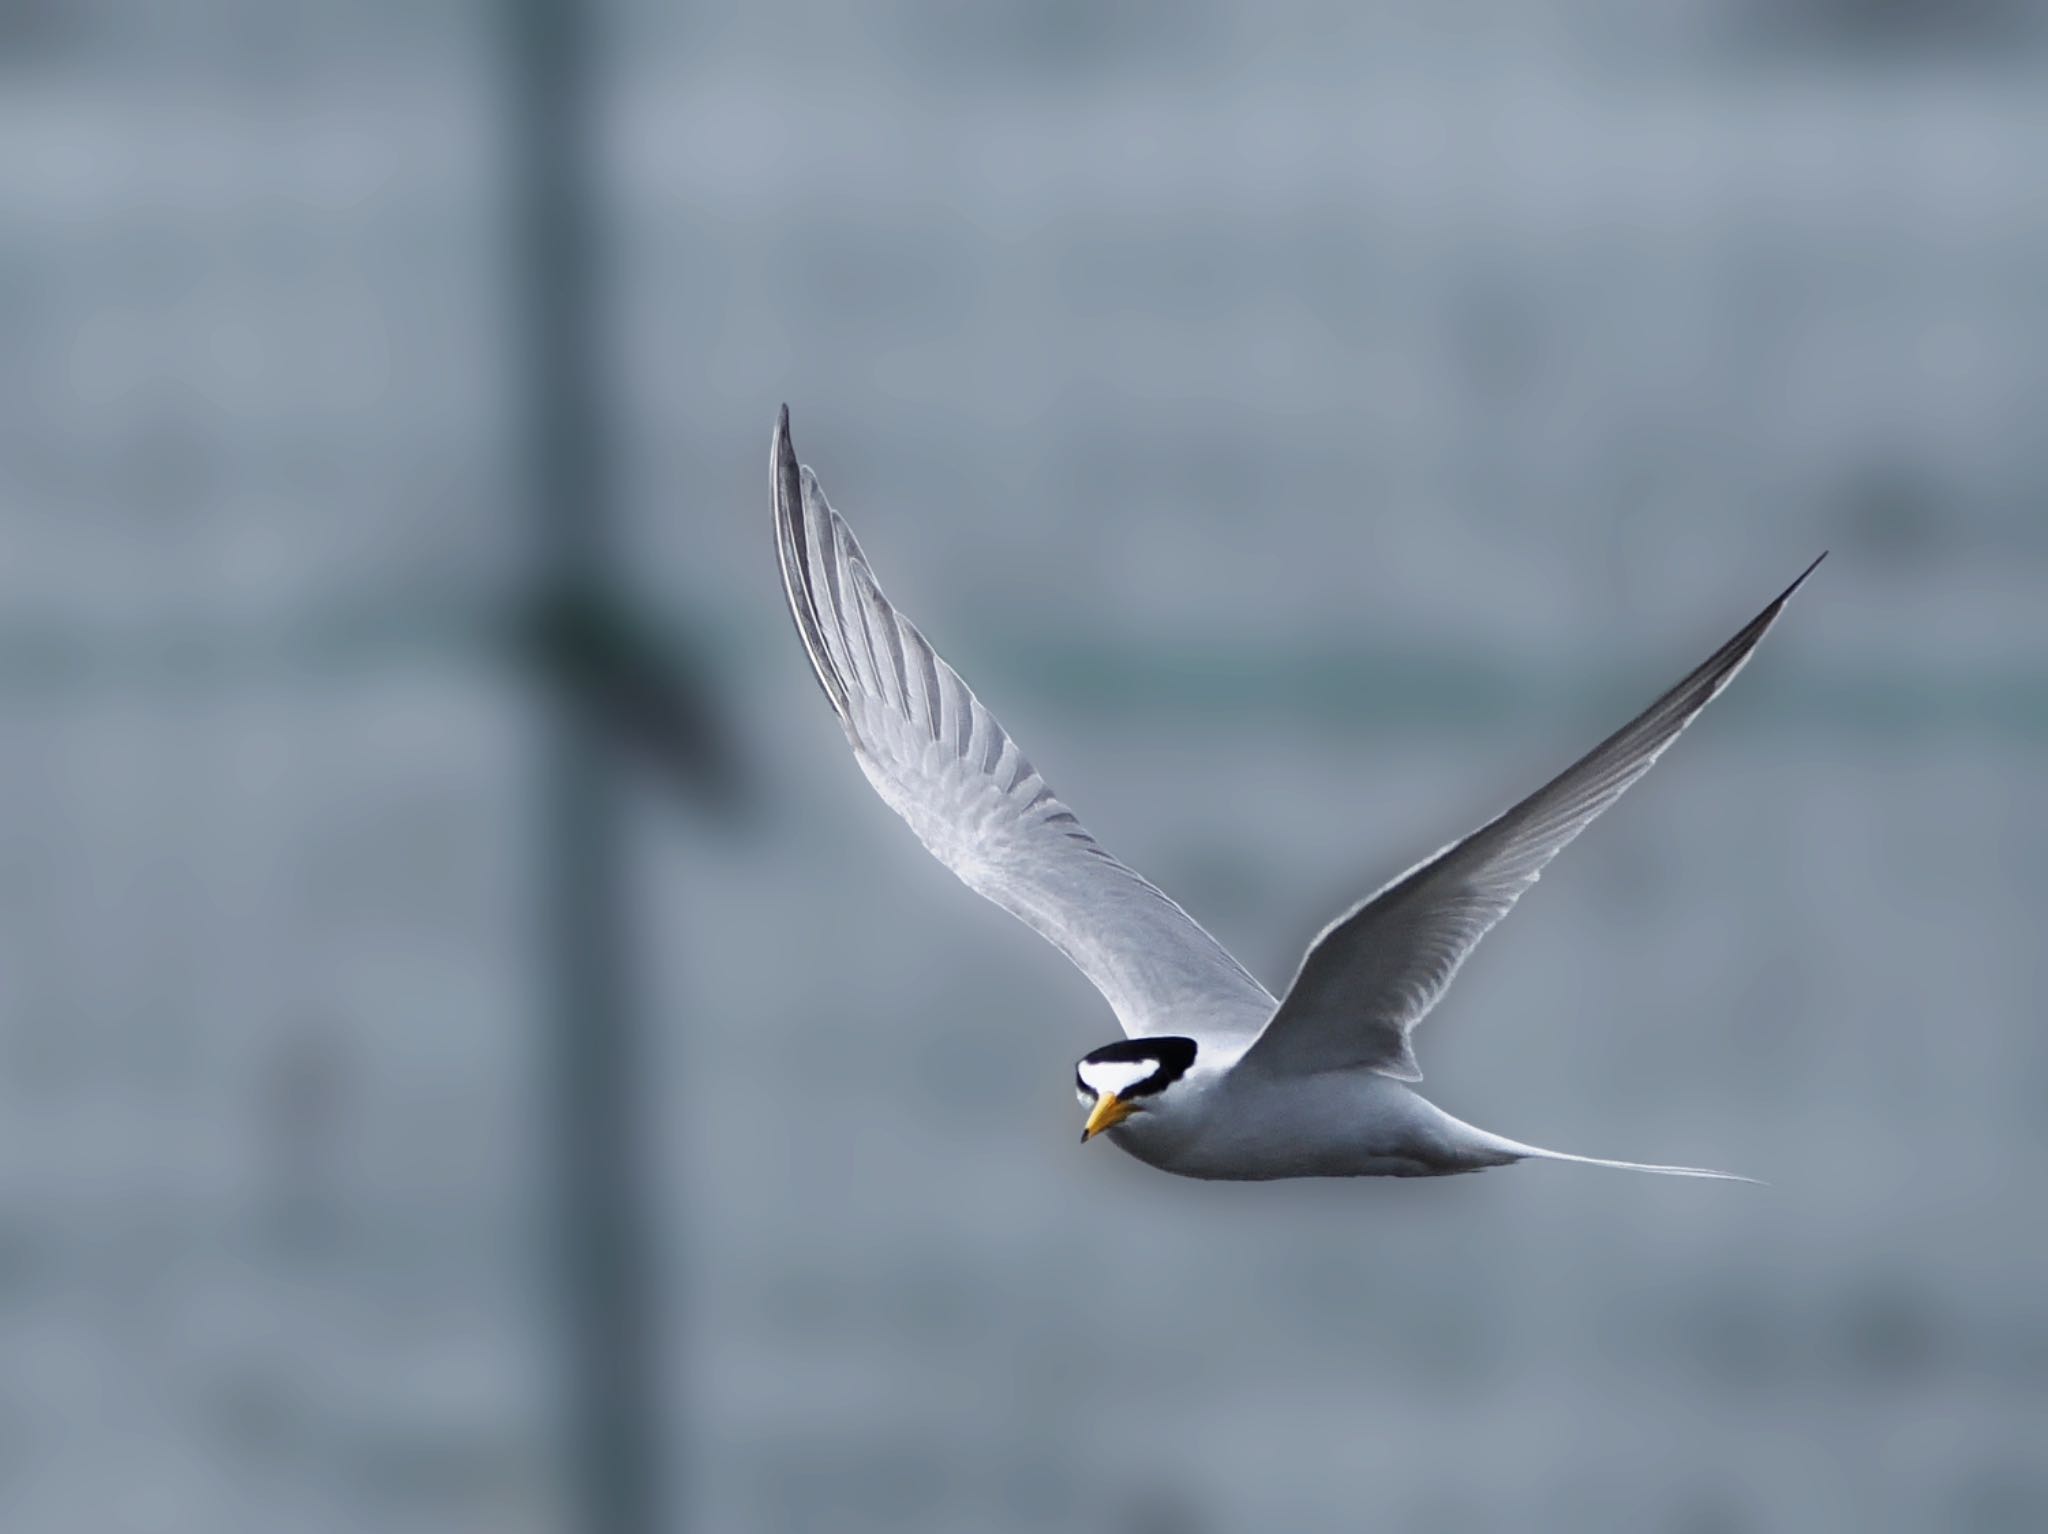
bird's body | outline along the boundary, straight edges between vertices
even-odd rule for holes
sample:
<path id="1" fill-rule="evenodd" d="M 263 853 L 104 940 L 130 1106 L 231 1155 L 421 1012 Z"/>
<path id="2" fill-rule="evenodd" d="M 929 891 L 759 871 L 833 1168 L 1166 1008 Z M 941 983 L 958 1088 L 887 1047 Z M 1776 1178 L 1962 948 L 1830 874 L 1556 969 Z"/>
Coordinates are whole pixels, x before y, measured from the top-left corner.
<path id="1" fill-rule="evenodd" d="M 1231 1069 L 1235 1062 L 1226 1057 L 1188 1075 L 1154 1109 L 1134 1114 L 1106 1131 L 1114 1143 L 1146 1164 L 1185 1176 L 1218 1180 L 1265 1180 L 1318 1177 L 1443 1175 L 1505 1164 L 1520 1158 L 1506 1143 L 1456 1119 L 1403 1084 L 1371 1071 L 1345 1070 L 1281 1079 Z"/>
<path id="2" fill-rule="evenodd" d="M 1293 982 L 1277 1000 L 1172 900 L 1106 851 L 1050 789 L 994 717 L 881 592 L 851 531 L 794 455 L 785 409 L 774 437 L 772 464 L 778 552 L 789 606 L 810 661 L 869 781 L 942 863 L 1062 950 L 1104 994 L 1128 1036 L 1081 1059 L 1075 1084 L 1089 1115 L 1082 1139 L 1103 1133 L 1140 1161 L 1179 1175 L 1208 1179 L 1445 1175 L 1538 1158 L 1706 1178 L 1732 1174 L 1570 1155 L 1512 1141 L 1455 1119 L 1406 1084 L 1420 1079 L 1409 1038 L 1474 947 L 1563 848 L 1637 780 L 1744 664 L 1809 570 L 1733 638 L 1640 715 L 1534 794 L 1388 884 L 1328 927 L 1312 944 Z"/>

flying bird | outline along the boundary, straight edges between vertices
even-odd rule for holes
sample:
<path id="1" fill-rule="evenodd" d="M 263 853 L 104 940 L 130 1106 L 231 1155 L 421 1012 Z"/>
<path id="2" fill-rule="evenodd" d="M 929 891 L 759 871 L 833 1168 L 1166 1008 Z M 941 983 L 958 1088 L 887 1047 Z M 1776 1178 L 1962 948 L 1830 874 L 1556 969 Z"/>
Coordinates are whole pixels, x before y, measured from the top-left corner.
<path id="1" fill-rule="evenodd" d="M 870 784 L 943 865 L 1059 948 L 1103 994 L 1127 1037 L 1086 1054 L 1075 1067 L 1086 1141 L 1102 1134 L 1140 1160 L 1167 1172 L 1204 1179 L 1446 1175 L 1537 1159 L 1675 1175 L 1750 1181 L 1725 1172 L 1594 1158 L 1527 1145 L 1462 1122 L 1420 1095 L 1412 1036 L 1474 948 L 1567 845 L 1636 782 L 1740 669 L 1825 553 L 1729 641 L 1632 720 L 1535 793 L 1398 877 L 1330 924 L 1312 943 L 1291 984 L 1278 1000 L 1172 899 L 1105 849 L 1054 792 L 1005 729 L 882 591 L 852 531 L 793 452 L 786 406 L 774 432 L 771 460 L 775 533 L 786 599 L 808 659 Z"/>

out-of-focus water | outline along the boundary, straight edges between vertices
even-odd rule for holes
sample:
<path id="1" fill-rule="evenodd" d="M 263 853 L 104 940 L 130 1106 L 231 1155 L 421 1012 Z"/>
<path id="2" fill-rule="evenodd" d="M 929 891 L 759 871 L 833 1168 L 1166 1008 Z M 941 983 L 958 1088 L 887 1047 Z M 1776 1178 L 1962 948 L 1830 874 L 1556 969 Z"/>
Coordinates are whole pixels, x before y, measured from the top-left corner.
<path id="1" fill-rule="evenodd" d="M 753 775 L 752 814 L 724 823 L 630 788 L 679 1521 L 706 1530 L 2033 1530 L 2048 1524 L 2048 1048 L 2038 938 L 2048 906 L 2048 459 L 2036 419 L 2048 389 L 2047 93 L 2030 9 L 1698 5 L 1656 21 L 1584 3 L 1539 26 L 1516 8 L 882 8 L 607 13 L 605 290 L 628 583 L 695 646 Z M 564 1528 L 539 1191 L 546 1165 L 532 700 L 497 658 L 493 613 L 521 577 L 497 48 L 486 11 L 307 18 L 188 4 L 155 30 L 54 9 L 8 23 L 0 143 L 0 1161 L 0 1521 L 10 1532 Z M 1115 1025 L 1059 956 L 939 871 L 861 782 L 786 630 L 767 529 L 767 436 L 778 402 L 886 581 L 1103 840 L 1174 893 L 1274 986 L 1333 911 L 1542 780 L 1724 639 L 1823 546 L 1835 551 L 1740 683 L 1487 942 L 1419 1042 L 1430 1093 L 1463 1118 L 1564 1150 L 1731 1167 L 1766 1190 L 1541 1166 L 1439 1182 L 1231 1188 L 1175 1182 L 1076 1136 L 1069 1066 Z"/>

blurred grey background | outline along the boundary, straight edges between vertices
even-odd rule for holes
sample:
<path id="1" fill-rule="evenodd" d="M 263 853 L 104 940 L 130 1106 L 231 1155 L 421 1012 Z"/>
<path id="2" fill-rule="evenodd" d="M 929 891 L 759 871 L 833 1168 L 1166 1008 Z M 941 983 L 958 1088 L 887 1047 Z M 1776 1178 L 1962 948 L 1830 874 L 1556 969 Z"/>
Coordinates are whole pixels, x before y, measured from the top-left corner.
<path id="1" fill-rule="evenodd" d="M 14 2 L 0 14 L 0 1524 L 10 1532 L 831 1530 L 2030 1531 L 2048 1527 L 2048 1032 L 2039 946 L 2048 901 L 2048 196 L 2048 24 L 2022 0 L 1692 0 L 1688 3 L 585 6 L 585 67 L 561 70 L 548 6 Z M 1539 1166 L 1439 1182 L 1233 1188 L 1175 1182 L 1075 1136 L 1070 1063 L 1115 1028 L 1077 973 L 934 866 L 862 783 L 786 629 L 767 530 L 769 428 L 778 404 L 889 585 L 1107 844 L 1168 887 L 1274 986 L 1332 911 L 1536 784 L 1715 646 L 1823 546 L 1835 552 L 1736 688 L 1486 945 L 1420 1041 L 1431 1094 L 1457 1114 L 1547 1146 L 1748 1171 L 1766 1190 Z M 535 602 L 587 602 L 630 637 L 559 688 L 531 640 Z M 614 754 L 618 718 L 557 705 L 636 667 L 656 678 L 652 749 Z M 645 1379 L 576 1372 L 608 1327 Z M 626 1278 L 577 1266 L 590 1210 Z M 616 1424 L 642 1446 L 605 1506 Z M 562 293 L 531 247 L 572 236 Z"/>

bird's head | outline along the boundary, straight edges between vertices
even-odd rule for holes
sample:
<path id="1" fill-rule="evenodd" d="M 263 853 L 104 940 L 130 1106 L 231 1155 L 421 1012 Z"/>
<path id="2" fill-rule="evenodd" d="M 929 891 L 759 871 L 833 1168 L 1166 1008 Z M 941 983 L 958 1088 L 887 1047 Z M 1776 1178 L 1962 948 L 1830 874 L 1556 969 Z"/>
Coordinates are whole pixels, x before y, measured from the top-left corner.
<path id="1" fill-rule="evenodd" d="M 1084 1143 L 1096 1135 L 1156 1106 L 1161 1094 L 1182 1078 L 1196 1059 L 1197 1047 L 1193 1039 L 1175 1036 L 1123 1040 L 1097 1049 L 1079 1061 L 1076 1068 L 1076 1089 L 1081 1105 L 1089 1111 L 1081 1138 Z"/>

